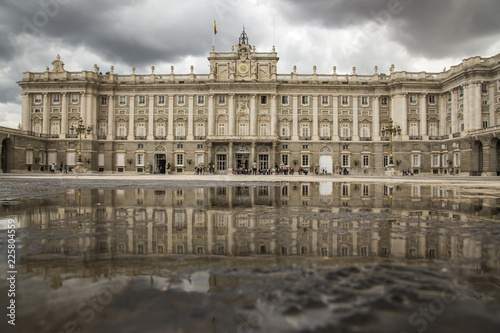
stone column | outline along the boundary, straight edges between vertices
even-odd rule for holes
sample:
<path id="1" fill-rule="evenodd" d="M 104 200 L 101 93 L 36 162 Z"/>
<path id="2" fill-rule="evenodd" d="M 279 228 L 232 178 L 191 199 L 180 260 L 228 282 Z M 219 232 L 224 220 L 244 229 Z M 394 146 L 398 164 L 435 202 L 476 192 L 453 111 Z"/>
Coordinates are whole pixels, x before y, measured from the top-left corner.
<path id="1" fill-rule="evenodd" d="M 67 93 L 63 91 L 62 96 L 61 116 L 61 138 L 65 138 L 66 134 L 68 134 L 68 108 Z"/>
<path id="2" fill-rule="evenodd" d="M 258 127 L 257 121 L 257 117 L 256 100 L 256 96 L 257 95 L 253 94 L 250 97 L 250 135 L 254 137 L 257 136 L 257 125 Z"/>
<path id="3" fill-rule="evenodd" d="M 186 139 L 189 140 L 193 140 L 194 116 L 194 95 L 189 95 L 188 98 L 188 122 L 187 135 Z"/>
<path id="4" fill-rule="evenodd" d="M 234 168 L 233 161 L 233 143 L 231 142 L 229 142 L 228 159 L 228 172 L 229 172 Z"/>
<path id="5" fill-rule="evenodd" d="M 87 124 L 87 111 L 86 113 L 87 107 L 87 102 L 86 93 L 84 92 L 80 95 L 81 101 L 80 116 L 82 119 L 84 124 Z"/>
<path id="6" fill-rule="evenodd" d="M 154 96 L 149 96 L 149 104 L 148 123 L 147 140 L 154 140 L 154 112 L 155 96 L 153 95 Z"/>
<path id="7" fill-rule="evenodd" d="M 420 136 L 421 134 L 423 140 L 425 140 L 428 138 L 427 135 L 427 94 L 422 94 L 421 96 L 420 111 Z"/>
<path id="8" fill-rule="evenodd" d="M 42 130 L 42 134 L 49 134 L 50 132 L 50 128 L 49 130 L 50 124 L 50 113 L 49 98 L 49 94 L 44 92 L 43 97 L 43 111 Z"/>
<path id="9" fill-rule="evenodd" d="M 127 140 L 134 140 L 135 138 L 135 96 L 130 96 L 130 100 L 129 117 L 129 128 L 128 133 Z"/>
<path id="10" fill-rule="evenodd" d="M 92 95 L 90 97 L 91 102 L 90 105 L 90 121 L 87 125 L 92 125 L 92 130 L 90 133 L 89 138 L 96 138 L 97 136 L 97 123 L 98 103 L 98 96 Z"/>
<path id="11" fill-rule="evenodd" d="M 452 91 L 451 106 L 451 120 L 452 134 L 458 132 L 458 121 L 457 98 L 457 91 L 455 90 L 456 91 Z"/>
<path id="12" fill-rule="evenodd" d="M 352 140 L 355 141 L 359 141 L 359 116 L 358 103 L 359 97 L 357 96 L 353 96 L 353 135 Z"/>
<path id="13" fill-rule="evenodd" d="M 209 95 L 208 112 L 208 136 L 211 137 L 214 135 L 215 116 L 214 107 L 214 95 L 212 94 Z"/>
<path id="14" fill-rule="evenodd" d="M 481 129 L 482 127 L 482 91 L 482 83 L 478 83 L 474 85 L 473 86 L 475 97 L 474 104 L 472 110 L 472 111 L 475 116 L 475 121 L 472 127 L 472 129 Z"/>
<path id="15" fill-rule="evenodd" d="M 169 95 L 168 98 L 169 98 L 168 105 L 168 129 L 167 140 L 170 141 L 174 140 L 174 95 Z"/>
<path id="16" fill-rule="evenodd" d="M 319 140 L 318 129 L 318 111 L 319 113 L 318 106 L 318 96 L 313 96 L 313 112 L 312 137 L 312 141 L 316 142 L 317 141 Z"/>
<path id="17" fill-rule="evenodd" d="M 333 111 L 333 123 L 332 121 L 333 127 L 333 141 L 338 141 L 339 139 L 339 126 L 338 119 L 339 115 L 338 102 L 338 96 L 334 96 L 332 97 Z"/>
<path id="18" fill-rule="evenodd" d="M 22 95 L 22 129 L 25 131 L 32 131 L 31 124 L 31 118 L 30 101 L 30 97 L 29 93 L 23 92 Z"/>
<path id="19" fill-rule="evenodd" d="M 489 106 L 489 127 L 493 127 L 497 126 L 495 108 L 495 84 L 496 83 L 492 82 L 489 87 L 489 102 L 488 100 Z"/>
<path id="20" fill-rule="evenodd" d="M 296 95 L 292 96 L 292 105 L 293 109 L 292 124 L 292 139 L 293 141 L 297 141 L 299 139 L 298 134 L 298 97 L 299 96 Z"/>
<path id="21" fill-rule="evenodd" d="M 251 147 L 251 152 L 249 166 L 252 167 L 254 161 L 256 161 L 255 146 L 255 142 L 252 142 Z"/>
<path id="22" fill-rule="evenodd" d="M 116 125 L 115 120 L 115 97 L 112 93 L 108 98 L 109 98 L 108 119 L 108 135 L 107 139 L 111 141 L 115 139 L 115 129 Z"/>
<path id="23" fill-rule="evenodd" d="M 372 103 L 373 109 L 372 128 L 373 126 L 372 132 L 373 130 L 373 141 L 379 141 L 381 140 L 380 133 L 380 101 L 380 97 L 376 95 Z"/>
<path id="24" fill-rule="evenodd" d="M 276 151 L 277 143 L 275 142 L 272 143 L 272 148 L 270 160 L 270 164 L 271 168 L 275 166 L 276 162 Z M 279 163 L 278 166 L 279 168 Z"/>
<path id="25" fill-rule="evenodd" d="M 230 136 L 234 136 L 235 134 L 235 116 L 234 103 L 234 99 L 235 95 L 233 94 L 229 94 L 228 109 L 228 135 Z"/>
<path id="26" fill-rule="evenodd" d="M 441 94 L 443 95 L 439 95 L 439 135 L 441 136 L 448 135 L 446 120 L 447 108 L 447 94 Z"/>
<path id="27" fill-rule="evenodd" d="M 408 124 L 407 117 L 408 109 L 407 111 L 408 101 L 408 96 L 407 94 L 403 94 L 403 96 L 399 98 L 401 105 L 402 103 L 401 112 L 401 124 L 400 124 L 402 132 L 403 140 L 407 140 L 409 139 L 408 132 Z"/>
<path id="28" fill-rule="evenodd" d="M 187 253 L 192 254 L 193 252 L 193 210 L 192 208 L 188 208 L 186 209 L 187 227 Z"/>
<path id="29" fill-rule="evenodd" d="M 271 135 L 274 139 L 278 134 L 278 124 L 277 105 L 277 96 L 278 95 L 275 94 L 271 95 Z"/>
<path id="30" fill-rule="evenodd" d="M 472 115 L 471 110 L 472 107 L 471 104 L 473 96 L 470 96 L 469 85 L 464 85 L 466 86 L 462 86 L 463 90 L 463 115 L 464 131 L 468 131 L 472 124 L 472 120 L 471 115 Z M 457 132 L 461 132 L 460 122 L 457 127 Z"/>

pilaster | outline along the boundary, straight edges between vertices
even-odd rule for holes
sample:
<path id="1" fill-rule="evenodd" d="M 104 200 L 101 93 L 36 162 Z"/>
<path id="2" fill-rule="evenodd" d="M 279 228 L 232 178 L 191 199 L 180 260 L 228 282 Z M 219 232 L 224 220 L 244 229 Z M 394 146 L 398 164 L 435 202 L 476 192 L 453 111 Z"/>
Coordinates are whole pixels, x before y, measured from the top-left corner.
<path id="1" fill-rule="evenodd" d="M 373 136 L 373 141 L 377 141 L 377 142 L 381 140 L 380 135 L 380 103 L 380 97 L 376 96 L 373 101 L 372 103 L 373 113 L 372 124 L 373 130 L 372 128 Z"/>
<path id="2" fill-rule="evenodd" d="M 352 140 L 355 141 L 359 141 L 359 111 L 358 106 L 359 98 L 358 96 L 354 96 L 352 97 L 353 101 L 353 135 Z"/>
<path id="3" fill-rule="evenodd" d="M 127 140 L 134 140 L 135 138 L 135 96 L 130 96 L 130 100 L 129 117 L 129 128 L 128 133 Z"/>
<path id="4" fill-rule="evenodd" d="M 62 96 L 61 116 L 61 138 L 65 138 L 66 134 L 68 134 L 68 106 L 67 93 L 63 91 Z"/>
<path id="5" fill-rule="evenodd" d="M 147 140 L 154 140 L 154 108 L 155 96 L 153 95 L 149 97 L 149 102 L 148 121 Z"/>
<path id="6" fill-rule="evenodd" d="M 339 139 L 339 126 L 338 119 L 339 115 L 338 102 L 338 96 L 332 96 L 333 112 L 333 117 L 332 121 L 333 127 L 333 138 L 331 138 L 335 141 L 338 141 Z"/>
<path id="7" fill-rule="evenodd" d="M 319 113 L 318 106 L 318 96 L 314 96 L 312 97 L 313 101 L 313 121 L 312 128 L 312 140 L 316 142 L 317 141 L 319 140 L 318 129 L 318 111 Z"/>
<path id="8" fill-rule="evenodd" d="M 30 101 L 30 97 L 29 93 L 23 91 L 22 96 L 22 129 L 25 131 L 31 131 L 31 118 Z"/>
<path id="9" fill-rule="evenodd" d="M 115 119 L 115 96 L 112 94 L 108 96 L 109 101 L 108 116 L 108 135 L 107 139 L 111 141 L 115 139 L 115 126 L 116 128 Z"/>
<path id="10" fill-rule="evenodd" d="M 298 97 L 299 96 L 296 95 L 292 96 L 292 110 L 293 114 L 292 119 L 292 140 L 297 142 L 298 138 Z"/>
<path id="11" fill-rule="evenodd" d="M 188 98 L 188 122 L 187 127 L 188 125 L 187 132 L 187 140 L 193 140 L 194 116 L 194 95 L 189 95 Z"/>
<path id="12" fill-rule="evenodd" d="M 50 118 L 49 101 L 49 97 L 48 93 L 44 93 L 43 96 L 43 111 L 42 130 L 42 134 L 49 134 Z"/>
<path id="13" fill-rule="evenodd" d="M 420 109 L 420 135 L 423 137 L 421 138 L 425 140 L 428 138 L 427 133 L 427 94 L 422 94 L 421 96 Z"/>
<path id="14" fill-rule="evenodd" d="M 167 140 L 171 142 L 174 138 L 174 95 L 168 95 L 169 100 L 168 103 L 168 127 Z"/>

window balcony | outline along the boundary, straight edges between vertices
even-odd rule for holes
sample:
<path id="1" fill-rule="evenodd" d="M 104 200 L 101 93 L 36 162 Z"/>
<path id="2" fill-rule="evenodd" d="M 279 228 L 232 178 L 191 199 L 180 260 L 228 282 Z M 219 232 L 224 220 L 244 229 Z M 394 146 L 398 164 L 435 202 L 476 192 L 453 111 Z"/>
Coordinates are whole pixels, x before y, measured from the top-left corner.
<path id="1" fill-rule="evenodd" d="M 299 139 L 302 140 L 308 141 L 312 139 L 311 138 L 310 136 L 300 136 Z"/>
<path id="2" fill-rule="evenodd" d="M 441 140 L 441 137 L 439 136 L 429 136 L 429 140 Z"/>
<path id="3" fill-rule="evenodd" d="M 50 138 L 59 138 L 59 134 L 52 134 L 51 133 Z"/>
<path id="4" fill-rule="evenodd" d="M 166 140 L 166 136 L 155 136 L 154 139 L 157 140 Z"/>
<path id="5" fill-rule="evenodd" d="M 98 135 L 98 140 L 106 140 L 107 138 L 107 136 L 105 135 Z"/>
<path id="6" fill-rule="evenodd" d="M 352 141 L 352 138 L 350 137 L 340 137 L 340 141 Z"/>
<path id="7" fill-rule="evenodd" d="M 175 136 L 174 139 L 177 140 L 186 140 L 186 136 Z"/>
<path id="8" fill-rule="evenodd" d="M 409 140 L 420 140 L 423 138 L 420 136 L 409 136 Z"/>
<path id="9" fill-rule="evenodd" d="M 322 141 L 329 141 L 331 140 L 331 136 L 321 136 L 320 139 Z"/>
<path id="10" fill-rule="evenodd" d="M 291 137 L 289 136 L 280 136 L 280 140 L 291 140 Z"/>
<path id="11" fill-rule="evenodd" d="M 390 137 L 386 136 L 382 136 L 381 139 L 381 141 L 390 141 Z"/>
<path id="12" fill-rule="evenodd" d="M 135 136 L 135 140 L 146 140 L 146 136 Z"/>
<path id="13" fill-rule="evenodd" d="M 205 140 L 206 138 L 206 136 L 195 136 L 194 139 L 197 140 Z"/>
<path id="14" fill-rule="evenodd" d="M 360 141 L 372 141 L 372 138 L 370 137 L 360 137 Z"/>
<path id="15" fill-rule="evenodd" d="M 453 138 L 457 138 L 461 137 L 461 133 L 454 133 L 453 136 Z"/>
<path id="16" fill-rule="evenodd" d="M 73 138 L 78 138 L 78 134 L 66 134 L 66 138 L 69 138 L 67 139 L 72 138 L 75 139 Z"/>
<path id="17" fill-rule="evenodd" d="M 127 136 L 116 136 L 116 140 L 127 140 Z"/>

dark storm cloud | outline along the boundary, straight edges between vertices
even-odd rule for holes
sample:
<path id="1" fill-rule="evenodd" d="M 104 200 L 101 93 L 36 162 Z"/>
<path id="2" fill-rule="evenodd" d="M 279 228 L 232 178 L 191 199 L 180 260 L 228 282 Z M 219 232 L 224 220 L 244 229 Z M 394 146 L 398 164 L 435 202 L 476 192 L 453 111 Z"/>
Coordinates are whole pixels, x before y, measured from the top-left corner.
<path id="1" fill-rule="evenodd" d="M 14 1 L 9 0 L 0 5 L 1 16 L 6 19 L 0 26 L 2 32 L 8 30 L 11 34 L 0 38 L 0 57 L 7 61 L 15 55 L 11 40 L 14 36 L 35 35 L 45 40 L 57 40 L 69 47 L 83 46 L 111 61 L 116 61 L 140 66 L 162 61 L 174 62 L 188 55 L 204 55 L 209 47 L 211 33 L 206 20 L 196 20 L 196 15 L 203 16 L 203 8 L 199 7 L 187 12 L 182 10 L 170 11 L 169 6 L 141 6 L 147 3 L 133 0 L 107 1 L 45 0 Z M 163 19 L 159 19 L 158 11 L 164 11 Z M 40 2 L 53 4 L 48 7 L 43 7 Z M 200 36 L 200 31 L 206 31 L 208 36 Z M 190 17 L 189 24 L 183 17 Z M 210 10 L 211 6 L 207 4 L 206 9 Z M 151 20 L 147 19 L 149 15 L 153 16 Z M 163 2 L 166 4 L 174 2 Z"/>
<path id="2" fill-rule="evenodd" d="M 290 18 L 303 25 L 317 25 L 335 29 L 339 29 L 362 26 L 371 23 L 370 27 L 375 28 L 387 24 L 389 28 L 389 39 L 401 44 L 414 55 L 419 55 L 429 58 L 440 58 L 448 56 L 477 55 L 488 47 L 487 42 L 500 33 L 500 21 L 497 16 L 500 11 L 500 1 L 496 0 L 384 0 L 311 0 L 307 1 L 297 0 L 282 0 L 282 7 Z M 368 37 L 371 31 L 367 31 Z"/>

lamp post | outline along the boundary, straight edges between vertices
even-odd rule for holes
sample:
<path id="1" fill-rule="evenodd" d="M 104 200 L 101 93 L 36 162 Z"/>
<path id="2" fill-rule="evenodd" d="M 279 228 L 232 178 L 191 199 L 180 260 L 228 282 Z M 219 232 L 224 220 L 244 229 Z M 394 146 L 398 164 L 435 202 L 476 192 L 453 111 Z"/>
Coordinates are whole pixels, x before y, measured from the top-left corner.
<path id="1" fill-rule="evenodd" d="M 401 127 L 398 125 L 394 125 L 393 122 L 392 118 L 390 118 L 390 124 L 383 127 L 381 133 L 382 131 L 382 136 L 387 136 L 387 134 L 390 138 L 390 152 L 389 165 L 392 166 L 394 165 L 393 156 L 393 136 L 400 135 L 401 133 Z"/>
<path id="2" fill-rule="evenodd" d="M 82 162 L 81 154 L 81 150 L 82 138 L 81 137 L 82 133 L 85 133 L 85 130 L 89 135 L 93 127 L 90 125 L 88 125 L 87 128 L 85 126 L 81 117 L 80 117 L 78 121 L 78 125 L 76 127 L 72 124 L 70 127 L 70 131 L 72 135 L 73 134 L 75 130 L 78 133 L 79 137 L 79 146 L 78 159 L 78 163 L 81 164 Z"/>

